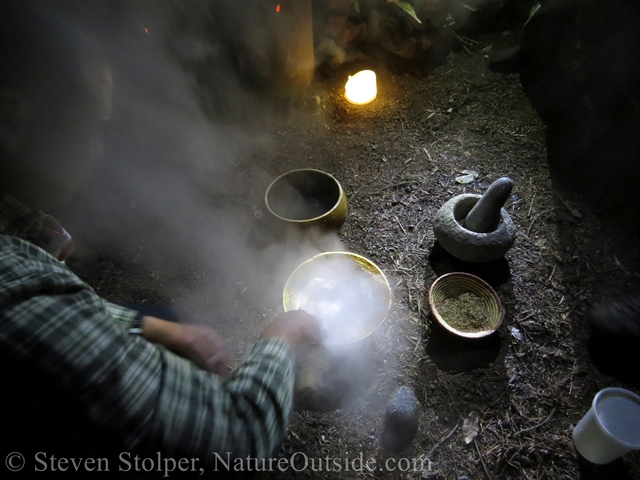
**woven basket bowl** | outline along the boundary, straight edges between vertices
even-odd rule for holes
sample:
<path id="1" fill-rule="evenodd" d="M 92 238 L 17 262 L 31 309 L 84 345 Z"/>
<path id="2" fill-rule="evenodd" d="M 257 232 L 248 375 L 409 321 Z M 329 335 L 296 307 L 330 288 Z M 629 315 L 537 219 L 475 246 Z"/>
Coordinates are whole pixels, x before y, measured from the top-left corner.
<path id="1" fill-rule="evenodd" d="M 498 296 L 491 286 L 481 279 L 473 275 L 461 272 L 457 272 L 444 275 L 436 279 L 430 287 L 428 299 L 431 310 L 438 323 L 450 332 L 458 336 L 468 338 L 482 338 L 495 332 L 503 321 L 505 312 Z M 472 293 L 481 299 L 486 311 L 486 325 L 482 330 L 468 331 L 462 331 L 452 327 L 440 313 L 438 309 L 446 299 L 456 297 L 465 293 Z"/>

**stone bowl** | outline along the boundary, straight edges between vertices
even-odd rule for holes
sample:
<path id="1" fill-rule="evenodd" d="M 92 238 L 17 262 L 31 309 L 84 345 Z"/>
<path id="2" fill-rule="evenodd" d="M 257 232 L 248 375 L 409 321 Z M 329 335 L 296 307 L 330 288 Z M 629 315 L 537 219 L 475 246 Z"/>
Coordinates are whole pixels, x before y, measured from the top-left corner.
<path id="1" fill-rule="evenodd" d="M 346 218 L 347 210 L 347 201 L 345 193 L 338 181 L 328 173 L 313 169 L 297 169 L 283 174 L 276 178 L 268 187 L 265 194 L 265 203 L 267 209 L 275 219 L 283 225 L 302 227 L 317 227 L 330 230 L 339 230 Z"/>
<path id="2" fill-rule="evenodd" d="M 429 289 L 428 300 L 433 315 L 439 324 L 454 335 L 467 338 L 482 338 L 494 333 L 499 327 L 504 319 L 505 311 L 497 294 L 491 286 L 476 276 L 462 272 L 455 272 L 443 275 L 435 280 Z M 446 300 L 459 297 L 467 292 L 479 298 L 482 305 L 482 315 L 486 318 L 481 329 L 463 330 L 452 326 L 453 320 L 442 311 L 443 304 Z"/>
<path id="3" fill-rule="evenodd" d="M 472 194 L 461 194 L 447 201 L 437 212 L 433 223 L 434 233 L 437 240 L 446 251 L 460 260 L 476 263 L 482 263 L 494 261 L 504 257 L 515 241 L 516 228 L 506 210 L 502 207 L 500 219 L 494 230 L 486 233 L 478 233 L 464 227 L 463 222 L 467 215 L 479 200 L 482 195 Z"/>

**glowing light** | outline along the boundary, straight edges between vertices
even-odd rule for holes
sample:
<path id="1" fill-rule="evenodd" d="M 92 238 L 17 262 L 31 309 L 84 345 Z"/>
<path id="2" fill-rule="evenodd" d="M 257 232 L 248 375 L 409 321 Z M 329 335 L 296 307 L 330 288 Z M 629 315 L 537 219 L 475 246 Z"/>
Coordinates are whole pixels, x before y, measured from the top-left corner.
<path id="1" fill-rule="evenodd" d="M 282 9 L 281 5 L 279 3 L 275 8 L 276 13 L 280 13 Z"/>
<path id="2" fill-rule="evenodd" d="M 145 27 L 144 30 L 145 34 L 148 34 L 149 32 L 148 28 Z"/>
<path id="3" fill-rule="evenodd" d="M 345 96 L 349 102 L 358 105 L 364 105 L 370 103 L 375 99 L 377 94 L 376 77 L 375 73 L 370 70 L 363 70 L 350 77 L 345 86 Z"/>

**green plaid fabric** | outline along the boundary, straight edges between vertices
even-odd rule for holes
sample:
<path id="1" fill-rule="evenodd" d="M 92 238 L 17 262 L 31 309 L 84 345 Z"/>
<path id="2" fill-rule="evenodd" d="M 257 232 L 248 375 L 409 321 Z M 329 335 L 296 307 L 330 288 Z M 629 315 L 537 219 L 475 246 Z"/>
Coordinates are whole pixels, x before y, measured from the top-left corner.
<path id="1" fill-rule="evenodd" d="M 211 461 L 215 452 L 231 452 L 234 457 L 266 457 L 274 453 L 282 441 L 292 406 L 294 360 L 291 347 L 281 339 L 260 340 L 244 361 L 226 380 L 200 369 L 190 362 L 135 335 L 129 335 L 125 328 L 135 312 L 106 302 L 62 263 L 26 239 L 33 238 L 38 226 L 38 214 L 0 191 L 0 359 L 6 372 L 12 372 L 3 384 L 4 397 L 10 396 L 16 406 L 24 405 L 23 411 L 9 412 L 12 417 L 30 417 L 27 408 L 47 408 L 47 391 L 38 392 L 38 385 L 53 385 L 73 402 L 74 412 L 60 423 L 72 428 L 75 414 L 95 428 L 96 439 L 78 439 L 79 444 L 98 441 L 101 434 L 117 439 L 123 451 L 159 451 L 166 455 L 197 457 Z M 29 398 L 20 398 L 26 384 L 31 385 Z M 33 447 L 38 448 L 36 435 Z"/>

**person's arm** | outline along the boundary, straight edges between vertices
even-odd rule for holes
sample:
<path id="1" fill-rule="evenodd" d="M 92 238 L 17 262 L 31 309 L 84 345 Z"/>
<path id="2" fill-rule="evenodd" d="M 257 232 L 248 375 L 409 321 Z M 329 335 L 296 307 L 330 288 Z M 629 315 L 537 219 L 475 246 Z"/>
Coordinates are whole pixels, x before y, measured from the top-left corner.
<path id="1" fill-rule="evenodd" d="M 225 375 L 229 373 L 230 353 L 225 341 L 214 329 L 206 325 L 178 323 L 169 321 L 148 315 L 144 316 L 135 310 L 103 300 L 113 322 L 128 332 L 135 319 L 140 316 L 142 321 L 140 326 L 142 337 L 151 342 L 162 346 L 182 357 L 192 361 L 198 366 L 204 369 L 220 375 Z"/>
<path id="2" fill-rule="evenodd" d="M 141 332 L 142 337 L 151 342 L 162 346 L 183 358 L 190 360 L 202 369 L 224 376 L 229 373 L 231 357 L 229 349 L 224 339 L 212 328 L 206 325 L 194 324 L 180 324 L 149 316 L 142 317 Z"/>
<path id="3" fill-rule="evenodd" d="M 113 303 L 103 300 L 106 308 L 110 314 L 110 317 L 116 324 L 125 329 L 128 329 L 137 315 L 138 312 L 129 308 Z"/>
<path id="4" fill-rule="evenodd" d="M 167 455 L 194 457 L 211 460 L 214 452 L 230 452 L 232 457 L 265 457 L 272 454 L 282 440 L 292 407 L 294 360 L 290 343 L 304 341 L 303 334 L 291 336 L 281 331 L 296 331 L 285 321 L 280 323 L 280 329 L 260 339 L 243 363 L 225 379 L 202 370 L 193 363 L 135 335 L 129 335 L 108 318 L 110 314 L 103 302 L 91 289 L 67 269 L 25 242 L 16 240 L 10 249 L 0 248 L 0 278 L 4 287 L 0 293 L 0 304 L 3 320 L 0 324 L 0 346 L 16 367 L 24 363 L 57 383 L 79 402 L 82 412 L 96 427 L 97 439 L 102 431 L 116 434 L 122 439 L 124 451 L 155 448 Z"/>

